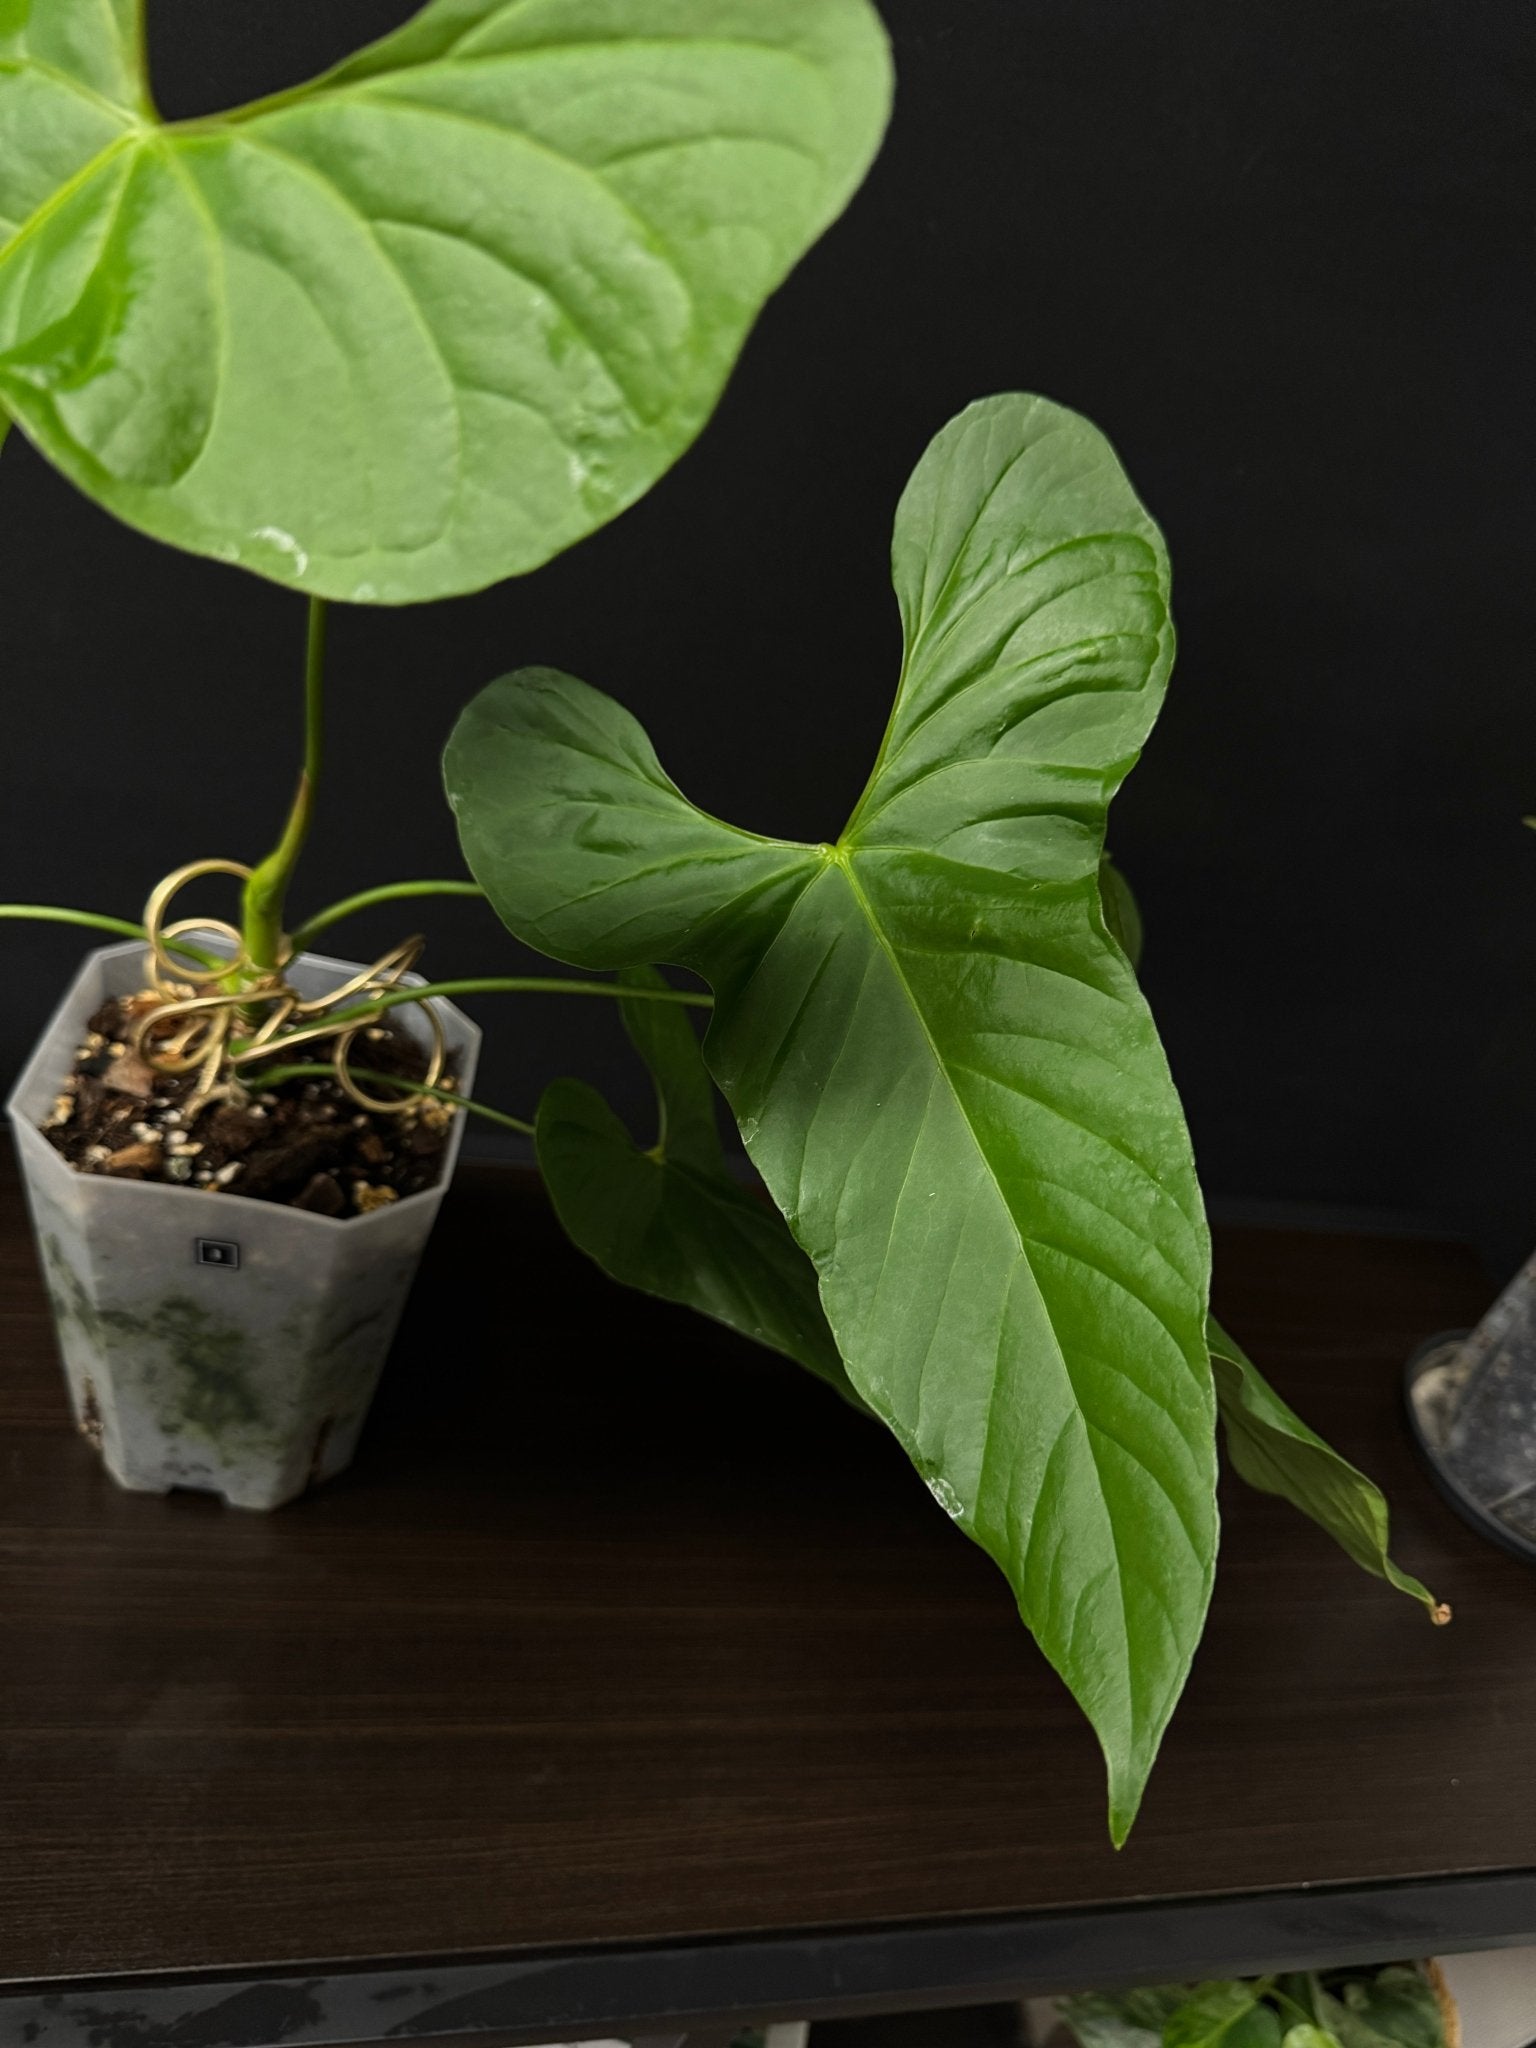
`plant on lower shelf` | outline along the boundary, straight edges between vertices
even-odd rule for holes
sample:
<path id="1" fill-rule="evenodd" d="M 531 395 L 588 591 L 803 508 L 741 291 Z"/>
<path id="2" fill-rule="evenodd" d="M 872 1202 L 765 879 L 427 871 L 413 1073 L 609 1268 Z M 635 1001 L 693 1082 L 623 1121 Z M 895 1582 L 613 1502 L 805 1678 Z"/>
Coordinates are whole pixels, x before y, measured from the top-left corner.
<path id="1" fill-rule="evenodd" d="M 1106 1756 L 1113 1839 L 1125 1840 L 1203 1627 L 1217 1551 L 1215 1419 L 1244 1478 L 1293 1499 L 1364 1565 L 1437 1611 L 1429 1593 L 1390 1563 L 1382 1496 L 1293 1415 L 1208 1316 L 1210 1245 L 1189 1139 L 1155 1026 L 1101 895 L 1106 808 L 1151 731 L 1173 658 L 1166 549 L 1103 437 L 1087 421 L 1040 398 L 1010 394 L 974 404 L 937 436 L 896 513 L 893 566 L 906 646 L 894 707 L 869 781 L 837 839 L 810 845 L 763 837 L 701 812 L 667 777 L 637 721 L 613 699 L 563 673 L 529 669 L 488 686 L 463 715 L 446 752 L 446 781 L 470 868 L 515 936 L 559 961 L 630 977 L 629 1027 L 658 1080 L 663 1131 L 641 1149 L 588 1087 L 558 1082 L 538 1110 L 539 1157 L 560 1216 L 577 1242 L 618 1279 L 688 1303 L 797 1359 L 874 1413 L 897 1437 L 940 1505 L 1006 1572 L 1025 1623 L 1092 1720 Z M 657 962 L 693 970 L 715 995 L 703 1056 L 782 1219 L 755 1206 L 724 1169 L 699 1050 L 686 1018 L 640 1004 L 662 987 Z M 1127 928 L 1124 885 L 1110 883 L 1118 923 Z"/>
<path id="2" fill-rule="evenodd" d="M 1459 2027 L 1448 1989 L 1436 1967 L 1396 1962 L 1388 1966 L 1285 1973 L 1261 1977 L 1145 1987 L 1120 1994 L 1092 1994 L 1062 2000 L 1061 2013 L 1080 2048 L 1459 2048 Z"/>

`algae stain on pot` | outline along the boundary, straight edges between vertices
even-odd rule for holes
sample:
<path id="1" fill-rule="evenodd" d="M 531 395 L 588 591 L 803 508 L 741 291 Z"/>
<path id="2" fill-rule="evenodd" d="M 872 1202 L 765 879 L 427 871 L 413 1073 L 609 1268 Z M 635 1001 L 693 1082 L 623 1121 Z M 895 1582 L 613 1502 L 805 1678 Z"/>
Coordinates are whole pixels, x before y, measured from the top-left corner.
<path id="1" fill-rule="evenodd" d="M 50 1234 L 43 1239 L 45 1278 L 61 1325 L 74 1325 L 89 1347 L 104 1358 L 111 1354 L 120 1378 L 131 1374 L 154 1399 L 160 1427 L 170 1436 L 191 1430 L 216 1446 L 230 1434 L 261 1431 L 269 1421 L 255 1387 L 258 1365 L 247 1331 L 214 1315 L 183 1294 L 170 1295 L 143 1311 L 100 1308 L 66 1257 L 60 1241 Z"/>
<path id="2" fill-rule="evenodd" d="M 163 1425 L 171 1430 L 180 1425 L 199 1431 L 217 1444 L 231 1430 L 263 1428 L 268 1420 L 251 1382 L 255 1364 L 246 1332 L 220 1320 L 183 1295 L 169 1296 L 146 1316 L 117 1311 L 106 1312 L 102 1318 L 114 1332 L 162 1352 L 178 1382 L 173 1395 L 176 1406 Z"/>
<path id="3" fill-rule="evenodd" d="M 72 1326 L 90 1347 L 101 1353 L 104 1347 L 106 1334 L 103 1319 L 87 1289 L 70 1263 L 60 1241 L 55 1235 L 47 1234 L 41 1240 L 45 1282 L 63 1336 Z"/>

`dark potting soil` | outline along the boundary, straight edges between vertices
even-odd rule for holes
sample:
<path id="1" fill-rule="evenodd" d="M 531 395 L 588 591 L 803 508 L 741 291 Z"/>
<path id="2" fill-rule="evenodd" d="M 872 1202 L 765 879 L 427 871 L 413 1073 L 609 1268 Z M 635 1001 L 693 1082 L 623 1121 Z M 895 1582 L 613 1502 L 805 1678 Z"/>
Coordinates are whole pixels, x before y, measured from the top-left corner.
<path id="1" fill-rule="evenodd" d="M 91 1017 L 72 1070 L 42 1127 L 45 1136 L 77 1171 L 119 1178 L 185 1185 L 206 1193 L 227 1192 L 338 1217 L 364 1213 L 428 1187 L 438 1180 L 454 1110 L 428 1097 L 415 1097 L 402 1114 L 366 1113 L 338 1086 L 322 1043 L 313 1062 L 313 1078 L 295 1078 L 267 1091 L 236 1084 L 189 1111 L 198 1076 L 160 1074 L 130 1048 L 135 1008 L 157 998 L 111 998 Z M 353 1063 L 384 1074 L 420 1081 L 427 1071 L 424 1052 L 407 1034 L 386 1023 L 370 1027 L 353 1043 Z M 358 1083 L 368 1094 L 387 1095 L 383 1082 Z"/>

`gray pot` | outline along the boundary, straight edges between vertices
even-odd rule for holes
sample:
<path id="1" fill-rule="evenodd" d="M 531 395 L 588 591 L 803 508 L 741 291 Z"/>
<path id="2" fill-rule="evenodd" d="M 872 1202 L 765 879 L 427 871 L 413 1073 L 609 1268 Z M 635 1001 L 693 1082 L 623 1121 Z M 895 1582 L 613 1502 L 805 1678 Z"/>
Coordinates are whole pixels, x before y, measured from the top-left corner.
<path id="1" fill-rule="evenodd" d="M 53 1149 L 39 1128 L 68 1073 L 90 1016 L 107 996 L 131 994 L 144 983 L 144 947 L 134 941 L 90 953 L 18 1081 L 8 1106 L 77 1421 L 120 1486 L 157 1494 L 178 1487 L 215 1492 L 236 1507 L 270 1510 L 349 1465 L 420 1257 L 457 1158 L 464 1118 L 453 1118 L 438 1185 L 363 1215 L 337 1219 L 227 1193 L 78 1173 Z M 463 1091 L 471 1091 L 481 1034 L 456 1008 L 440 1000 L 435 1004 Z M 323 993 L 360 971 L 352 964 L 306 953 L 288 971 L 305 996 Z M 407 1007 L 394 1021 L 425 1030 Z"/>
<path id="2" fill-rule="evenodd" d="M 1475 1330 L 1445 1334 L 1420 1347 L 1409 1362 L 1406 1378 L 1409 1417 L 1418 1443 L 1444 1493 L 1467 1520 L 1505 1547 L 1536 1560 L 1536 1260 L 1534 1256 L 1515 1276 Z"/>

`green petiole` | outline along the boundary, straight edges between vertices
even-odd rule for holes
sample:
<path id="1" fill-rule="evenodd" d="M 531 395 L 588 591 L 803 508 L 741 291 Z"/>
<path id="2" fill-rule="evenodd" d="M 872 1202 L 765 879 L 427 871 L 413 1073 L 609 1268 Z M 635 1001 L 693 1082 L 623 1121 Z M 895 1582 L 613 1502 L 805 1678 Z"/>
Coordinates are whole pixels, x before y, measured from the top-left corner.
<path id="1" fill-rule="evenodd" d="M 704 992 L 636 987 L 601 981 L 546 977 L 483 978 L 479 977 L 394 989 L 351 1008 L 326 1014 L 325 1036 L 349 1027 L 366 1025 L 392 1008 L 441 997 L 486 993 L 566 994 L 604 997 L 608 999 L 670 1002 L 687 1007 L 713 1009 L 714 998 Z M 288 1043 L 309 1042 L 315 1034 L 306 1031 L 302 1039 L 297 1035 L 273 1038 L 266 1049 L 278 1054 Z M 248 1051 L 251 1041 L 233 1041 L 229 1050 L 237 1057 Z"/>
<path id="2" fill-rule="evenodd" d="M 423 880 L 384 885 L 363 891 L 328 906 L 308 919 L 291 934 L 292 949 L 296 953 L 306 949 L 319 934 L 352 915 L 381 903 L 405 898 L 429 896 L 458 896 L 483 898 L 484 892 L 476 882 L 459 880 Z"/>
<path id="3" fill-rule="evenodd" d="M 96 929 L 120 936 L 147 942 L 145 930 L 142 924 L 106 915 L 57 906 L 0 903 L 0 918 L 22 919 L 53 922 Z M 183 938 L 171 942 L 172 948 L 204 967 L 217 966 L 220 957 L 194 945 Z"/>
<path id="4" fill-rule="evenodd" d="M 243 935 L 247 957 L 259 972 L 269 972 L 278 967 L 287 892 L 310 828 L 322 760 L 324 729 L 323 692 L 327 613 L 324 600 L 310 598 L 305 665 L 305 723 L 304 756 L 297 789 L 279 844 L 251 873 L 244 889 Z"/>
<path id="5" fill-rule="evenodd" d="M 0 904 L 0 918 L 48 921 L 97 929 L 120 936 L 143 940 L 146 932 L 141 924 L 106 915 L 57 906 L 14 903 Z"/>
<path id="6" fill-rule="evenodd" d="M 448 1089 L 349 1064 L 348 1072 L 353 1078 L 432 1098 L 477 1115 L 527 1136 L 535 1135 L 535 1125 Z M 331 1071 L 321 1062 L 282 1065 L 245 1076 L 242 1085 L 253 1091 L 268 1089 L 288 1080 L 322 1078 Z"/>

